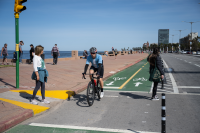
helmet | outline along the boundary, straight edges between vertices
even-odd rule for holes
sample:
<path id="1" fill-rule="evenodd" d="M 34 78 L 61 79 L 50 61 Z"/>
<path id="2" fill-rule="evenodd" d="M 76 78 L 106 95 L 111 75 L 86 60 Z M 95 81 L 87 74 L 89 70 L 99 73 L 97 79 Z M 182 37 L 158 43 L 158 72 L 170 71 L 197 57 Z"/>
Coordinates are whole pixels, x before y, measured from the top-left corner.
<path id="1" fill-rule="evenodd" d="M 93 48 L 90 48 L 90 53 L 97 53 L 97 49 L 95 47 L 91 47 Z"/>

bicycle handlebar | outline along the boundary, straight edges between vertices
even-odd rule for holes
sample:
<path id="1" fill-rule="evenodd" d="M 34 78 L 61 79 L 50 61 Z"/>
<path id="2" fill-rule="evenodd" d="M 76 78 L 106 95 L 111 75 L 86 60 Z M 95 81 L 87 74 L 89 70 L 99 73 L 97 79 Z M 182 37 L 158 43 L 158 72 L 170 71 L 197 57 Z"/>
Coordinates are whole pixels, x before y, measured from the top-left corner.
<path id="1" fill-rule="evenodd" d="M 101 77 L 94 77 L 93 75 L 95 74 L 90 74 L 92 75 L 92 80 L 94 78 L 95 79 L 99 79 Z M 86 79 L 84 73 L 82 73 L 83 77 L 81 78 L 84 79 L 82 78 Z"/>

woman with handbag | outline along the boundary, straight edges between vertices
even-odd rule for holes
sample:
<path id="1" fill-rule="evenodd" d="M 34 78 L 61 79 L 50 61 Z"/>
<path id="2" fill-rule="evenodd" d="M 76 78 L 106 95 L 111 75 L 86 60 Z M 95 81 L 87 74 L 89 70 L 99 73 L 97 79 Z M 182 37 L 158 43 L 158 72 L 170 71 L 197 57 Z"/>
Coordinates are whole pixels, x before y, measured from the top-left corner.
<path id="1" fill-rule="evenodd" d="M 152 98 L 150 99 L 155 100 L 159 100 L 158 96 L 156 95 L 157 91 L 157 87 L 159 82 L 163 79 L 164 79 L 164 73 L 162 69 L 161 56 L 160 58 L 158 48 L 153 48 L 153 53 L 149 55 L 147 59 L 150 64 L 150 76 L 149 80 L 153 82 L 154 82 L 153 90 L 152 94 Z"/>

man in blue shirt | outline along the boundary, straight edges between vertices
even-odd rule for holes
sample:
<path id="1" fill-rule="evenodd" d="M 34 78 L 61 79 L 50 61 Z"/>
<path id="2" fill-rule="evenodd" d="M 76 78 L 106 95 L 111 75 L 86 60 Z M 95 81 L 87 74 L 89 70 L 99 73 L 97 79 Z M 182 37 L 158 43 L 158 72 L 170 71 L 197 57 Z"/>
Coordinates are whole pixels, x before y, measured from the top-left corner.
<path id="1" fill-rule="evenodd" d="M 89 72 L 90 76 L 90 79 L 92 79 L 92 74 L 94 74 L 94 72 L 97 72 L 97 77 L 99 77 L 99 80 L 101 88 L 101 97 L 100 95 L 101 99 L 104 95 L 103 88 L 103 78 L 104 70 L 102 56 L 98 54 L 97 53 L 97 49 L 95 47 L 91 47 L 93 48 L 90 48 L 90 54 L 87 58 L 85 67 L 84 71 L 83 75 L 84 73 L 84 77 L 86 73 L 90 62 L 92 63 L 92 67 L 91 65 Z"/>

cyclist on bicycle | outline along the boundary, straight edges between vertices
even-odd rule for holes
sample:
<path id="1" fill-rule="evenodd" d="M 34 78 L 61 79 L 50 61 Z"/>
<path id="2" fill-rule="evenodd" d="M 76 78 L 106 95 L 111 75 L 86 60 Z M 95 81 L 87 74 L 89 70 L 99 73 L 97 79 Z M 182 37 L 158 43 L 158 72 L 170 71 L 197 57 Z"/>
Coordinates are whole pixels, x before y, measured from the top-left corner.
<path id="1" fill-rule="evenodd" d="M 92 73 L 93 75 L 96 71 L 97 72 L 97 76 L 100 83 L 101 89 L 101 93 L 100 97 L 102 98 L 104 96 L 103 87 L 103 81 L 102 77 L 103 79 L 104 70 L 102 56 L 98 54 L 97 53 L 97 49 L 95 47 L 91 47 L 93 48 L 90 48 L 90 54 L 87 58 L 85 67 L 83 75 L 85 76 L 86 73 L 90 62 L 92 63 L 92 67 L 91 65 L 89 72 L 90 76 L 90 79 L 92 79 Z"/>

